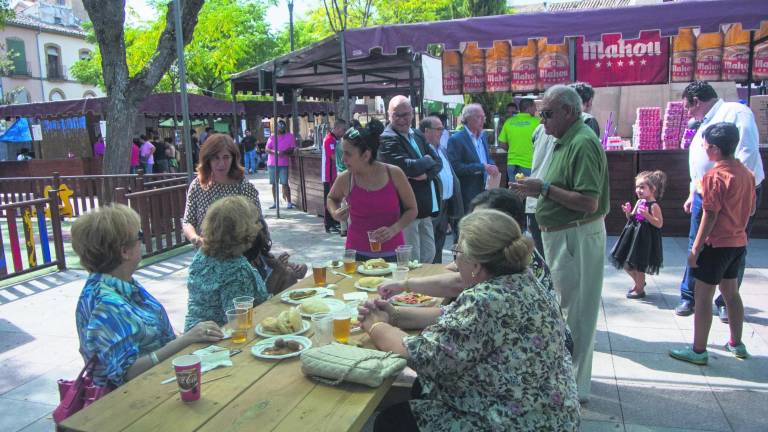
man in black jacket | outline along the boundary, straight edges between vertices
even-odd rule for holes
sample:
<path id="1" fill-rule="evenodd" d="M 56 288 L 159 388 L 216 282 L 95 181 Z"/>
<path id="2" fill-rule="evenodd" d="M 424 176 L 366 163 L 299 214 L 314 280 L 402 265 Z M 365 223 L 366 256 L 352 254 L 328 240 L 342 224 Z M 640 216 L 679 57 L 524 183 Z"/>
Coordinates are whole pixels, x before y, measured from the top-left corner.
<path id="1" fill-rule="evenodd" d="M 439 174 L 442 168 L 442 160 L 427 142 L 421 132 L 412 130 L 410 126 L 413 118 L 413 108 L 405 96 L 397 95 L 390 101 L 388 110 L 390 123 L 382 134 L 378 158 L 382 162 L 398 166 L 404 171 L 414 192 L 417 201 L 418 213 L 417 217 L 403 232 L 407 244 L 413 246 L 412 258 L 424 263 L 431 263 L 435 253 L 435 244 L 432 217 L 439 214 L 440 189 Z"/>

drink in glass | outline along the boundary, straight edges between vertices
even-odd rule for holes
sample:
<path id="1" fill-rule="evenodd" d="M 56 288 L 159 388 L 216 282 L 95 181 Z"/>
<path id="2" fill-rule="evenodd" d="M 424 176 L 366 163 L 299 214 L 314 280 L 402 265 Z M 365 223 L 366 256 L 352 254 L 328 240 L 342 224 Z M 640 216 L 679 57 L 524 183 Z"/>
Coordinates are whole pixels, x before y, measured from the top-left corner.
<path id="1" fill-rule="evenodd" d="M 351 315 L 348 309 L 345 308 L 344 310 L 338 311 L 333 314 L 333 336 L 336 341 L 344 344 L 348 343 L 350 333 L 351 319 Z"/>
<path id="2" fill-rule="evenodd" d="M 392 277 L 393 281 L 404 282 L 407 278 L 409 271 L 409 267 L 407 266 L 402 266 L 398 265 L 395 269 L 392 274 Z"/>
<path id="3" fill-rule="evenodd" d="M 345 250 L 343 259 L 344 271 L 347 274 L 353 274 L 356 270 L 356 251 L 349 249 Z"/>
<path id="4" fill-rule="evenodd" d="M 239 309 L 247 310 L 247 316 L 246 314 L 247 324 L 249 329 L 253 327 L 253 311 L 254 297 L 248 296 L 242 296 L 233 298 L 234 308 Z"/>
<path id="5" fill-rule="evenodd" d="M 401 245 L 396 248 L 397 264 L 398 267 L 409 267 L 413 247 L 410 245 Z"/>
<path id="6" fill-rule="evenodd" d="M 317 264 L 313 264 L 312 269 L 313 273 L 314 285 L 317 287 L 324 287 L 326 284 L 326 268 L 325 263 L 319 263 Z"/>
<path id="7" fill-rule="evenodd" d="M 369 241 L 371 252 L 380 252 L 381 250 L 381 243 L 375 238 L 374 231 L 368 231 L 367 233 Z"/>
<path id="8" fill-rule="evenodd" d="M 315 334 L 315 340 L 318 346 L 326 345 L 332 342 L 332 324 L 333 318 L 331 314 L 327 313 L 316 313 L 311 315 L 311 320 Z"/>
<path id="9" fill-rule="evenodd" d="M 232 342 L 238 344 L 246 342 L 249 328 L 247 316 L 249 311 L 245 309 L 233 309 L 225 311 L 229 328 L 232 330 Z"/>

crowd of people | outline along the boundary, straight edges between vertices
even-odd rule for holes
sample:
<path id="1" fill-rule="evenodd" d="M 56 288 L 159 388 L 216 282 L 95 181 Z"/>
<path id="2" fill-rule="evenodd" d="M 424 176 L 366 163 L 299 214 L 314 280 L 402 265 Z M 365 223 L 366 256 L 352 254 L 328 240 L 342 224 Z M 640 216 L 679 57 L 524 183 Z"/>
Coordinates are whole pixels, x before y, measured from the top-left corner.
<path id="1" fill-rule="evenodd" d="M 356 250 L 358 260 L 380 258 L 394 262 L 398 245 L 411 244 L 414 257 L 424 263 L 440 262 L 447 233 L 454 233 L 453 260 L 442 275 L 387 282 L 378 287 L 379 299 L 362 304 L 359 310 L 361 325 L 377 348 L 403 356 L 418 375 L 409 401 L 386 408 L 376 419 L 374 430 L 579 430 L 580 404 L 589 403 L 593 349 L 607 245 L 604 219 L 610 206 L 608 165 L 595 119 L 588 112 L 595 93 L 587 83 L 549 87 L 538 106 L 524 98 L 501 127 L 500 144 L 508 149 L 508 185 L 493 184 L 500 172 L 489 153 L 483 129 L 486 114 L 478 103 L 465 106 L 461 118 L 463 129 L 451 136 L 441 115 L 428 115 L 413 129 L 413 108 L 407 97 L 395 96 L 388 105 L 388 126 L 374 119 L 364 126 L 337 120 L 324 140 L 322 172 L 327 204 L 325 230 L 346 234 L 346 249 Z M 257 305 L 306 275 L 307 266 L 292 262 L 287 254 L 272 255 L 272 242 L 256 189 L 244 176 L 254 165 L 252 153 L 241 165 L 241 151 L 228 135 L 209 134 L 200 146 L 196 176 L 189 188 L 183 221 L 185 236 L 198 248 L 188 273 L 189 300 L 184 334 L 176 338 L 162 305 L 132 277 L 141 257 L 142 234 L 137 213 L 121 205 L 105 207 L 78 218 L 72 229 L 73 247 L 90 274 L 76 310 L 82 357 L 97 360 L 94 382 L 117 387 L 192 343 L 222 339 L 225 312 L 234 297 L 250 296 Z M 710 84 L 694 81 L 682 95 L 690 116 L 701 122 L 690 149 L 691 193 L 684 210 L 691 214 L 690 251 L 678 315 L 695 309 L 693 345 L 669 352 L 675 358 L 704 366 L 715 287 L 719 287 L 731 335 L 725 347 L 740 359 L 750 356 L 741 339 L 744 309 L 739 293 L 751 223 L 760 200 L 763 175 L 752 112 L 718 99 Z M 645 171 L 635 178 L 636 202 L 621 205 L 628 222 L 610 253 L 610 261 L 629 275 L 633 283 L 627 299 L 645 298 L 645 274 L 656 274 L 664 264 L 661 237 L 664 221 L 660 204 L 667 181 L 663 171 Z M 277 133 L 279 158 L 271 141 L 266 144 L 270 181 L 283 183 L 293 143 L 283 122 Z M 387 299 L 406 290 L 451 299 L 445 307 L 395 308 Z M 151 167 L 152 142 L 137 140 L 138 161 Z M 251 141 L 244 146 L 245 154 L 254 151 Z"/>

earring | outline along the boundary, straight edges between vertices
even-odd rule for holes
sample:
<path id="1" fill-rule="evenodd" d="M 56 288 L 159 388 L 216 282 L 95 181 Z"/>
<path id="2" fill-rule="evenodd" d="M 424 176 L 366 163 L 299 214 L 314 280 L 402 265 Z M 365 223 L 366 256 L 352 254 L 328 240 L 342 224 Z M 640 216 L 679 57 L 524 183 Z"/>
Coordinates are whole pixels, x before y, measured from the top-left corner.
<path id="1" fill-rule="evenodd" d="M 474 280 L 476 277 L 476 272 L 473 271 L 471 274 L 472 279 Z"/>

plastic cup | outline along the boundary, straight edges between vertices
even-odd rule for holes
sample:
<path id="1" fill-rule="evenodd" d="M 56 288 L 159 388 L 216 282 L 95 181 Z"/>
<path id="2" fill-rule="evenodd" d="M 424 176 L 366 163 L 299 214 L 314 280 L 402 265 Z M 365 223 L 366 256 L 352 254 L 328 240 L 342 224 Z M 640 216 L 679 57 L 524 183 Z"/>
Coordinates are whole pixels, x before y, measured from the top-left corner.
<path id="1" fill-rule="evenodd" d="M 313 276 L 314 282 L 315 287 L 323 287 L 326 285 L 326 281 L 327 271 L 325 263 L 316 263 L 312 265 Z"/>
<path id="2" fill-rule="evenodd" d="M 412 251 L 413 249 L 412 245 L 401 245 L 396 248 L 397 264 L 398 267 L 408 267 L 411 260 Z"/>
<path id="3" fill-rule="evenodd" d="M 201 393 L 201 358 L 196 355 L 183 355 L 173 359 L 172 364 L 174 368 L 179 389 L 181 400 L 185 402 L 199 401 Z"/>
<path id="4" fill-rule="evenodd" d="M 381 250 L 381 243 L 376 239 L 374 235 L 375 231 L 368 231 L 367 233 L 369 241 L 371 252 L 380 252 Z"/>
<path id="5" fill-rule="evenodd" d="M 247 310 L 247 317 L 248 325 L 249 329 L 253 327 L 253 311 L 254 297 L 248 296 L 240 296 L 233 299 L 234 308 Z"/>
<path id="6" fill-rule="evenodd" d="M 356 270 L 357 265 L 356 258 L 356 250 L 348 249 L 344 251 L 343 263 L 344 267 L 344 272 L 347 274 L 353 274 Z"/>
<path id="7" fill-rule="evenodd" d="M 398 265 L 395 269 L 392 274 L 392 277 L 393 281 L 403 282 L 407 279 L 409 271 L 409 267 L 407 266 L 402 266 Z"/>
<path id="8" fill-rule="evenodd" d="M 228 324 L 228 325 L 232 330 L 232 342 L 238 344 L 247 342 L 247 333 L 250 328 L 248 321 L 249 310 L 243 309 L 232 309 L 225 312 Z"/>
<path id="9" fill-rule="evenodd" d="M 316 342 L 318 346 L 328 345 L 333 341 L 332 328 L 333 316 L 329 313 L 316 313 L 311 315 L 311 321 L 314 329 Z"/>
<path id="10" fill-rule="evenodd" d="M 344 344 L 348 344 L 351 326 L 351 315 L 349 310 L 346 307 L 345 309 L 338 311 L 333 314 L 333 336 L 336 341 Z"/>

